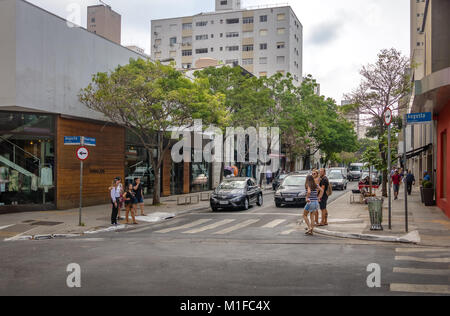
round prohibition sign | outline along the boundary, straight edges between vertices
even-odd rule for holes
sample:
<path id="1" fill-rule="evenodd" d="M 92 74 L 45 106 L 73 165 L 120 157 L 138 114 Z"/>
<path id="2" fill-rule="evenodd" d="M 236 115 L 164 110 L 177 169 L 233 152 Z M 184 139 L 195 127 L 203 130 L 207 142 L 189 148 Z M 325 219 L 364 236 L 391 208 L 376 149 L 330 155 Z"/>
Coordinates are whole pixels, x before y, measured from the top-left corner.
<path id="1" fill-rule="evenodd" d="M 83 161 L 87 160 L 89 156 L 89 150 L 85 147 L 79 147 L 77 150 L 76 155 L 78 159 L 78 160 Z"/>
<path id="2" fill-rule="evenodd" d="M 393 117 L 393 114 L 391 109 L 389 108 L 385 111 L 384 116 L 384 121 L 387 126 L 391 125 Z"/>

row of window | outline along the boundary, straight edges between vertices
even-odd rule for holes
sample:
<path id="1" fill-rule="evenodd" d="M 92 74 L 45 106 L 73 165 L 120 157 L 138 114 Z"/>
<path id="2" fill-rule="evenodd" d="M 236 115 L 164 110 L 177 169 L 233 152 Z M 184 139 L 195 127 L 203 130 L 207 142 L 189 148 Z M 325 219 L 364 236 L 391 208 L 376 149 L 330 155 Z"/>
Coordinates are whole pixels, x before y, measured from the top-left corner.
<path id="1" fill-rule="evenodd" d="M 237 45 L 233 45 L 231 46 L 227 46 L 225 47 L 225 51 L 239 51 L 241 46 Z M 242 51 L 254 51 L 254 46 L 255 45 L 252 44 L 248 45 L 242 45 Z M 276 49 L 282 49 L 286 48 L 286 46 L 285 42 L 280 42 L 276 43 Z M 208 48 L 199 48 L 201 49 L 196 49 L 196 54 L 199 54 L 208 53 Z M 182 50 L 182 56 L 191 56 L 192 54 L 192 50 Z M 258 46 L 260 50 L 267 50 L 268 48 L 268 44 L 266 43 L 262 43 Z M 220 47 L 220 51 L 223 51 L 224 47 Z M 210 51 L 213 52 L 215 48 L 211 48 Z M 296 51 L 298 56 L 298 51 L 295 47 L 295 53 Z"/>
<path id="2" fill-rule="evenodd" d="M 240 18 L 230 18 L 228 19 L 222 19 L 218 22 L 221 24 L 239 24 L 241 20 Z M 209 24 L 214 25 L 214 20 L 210 20 L 212 21 L 197 21 L 195 24 L 196 27 L 205 27 Z M 245 17 L 243 18 L 242 19 L 242 23 L 245 24 L 254 24 L 255 17 Z M 182 29 L 185 30 L 191 30 L 193 27 L 193 23 L 183 23 L 182 25 Z M 259 16 L 259 23 L 264 23 L 268 22 L 268 16 L 267 15 L 263 15 Z M 282 13 L 278 14 L 277 15 L 277 21 L 282 21 L 286 20 L 286 14 Z M 176 24 L 172 26 L 176 27 Z"/>

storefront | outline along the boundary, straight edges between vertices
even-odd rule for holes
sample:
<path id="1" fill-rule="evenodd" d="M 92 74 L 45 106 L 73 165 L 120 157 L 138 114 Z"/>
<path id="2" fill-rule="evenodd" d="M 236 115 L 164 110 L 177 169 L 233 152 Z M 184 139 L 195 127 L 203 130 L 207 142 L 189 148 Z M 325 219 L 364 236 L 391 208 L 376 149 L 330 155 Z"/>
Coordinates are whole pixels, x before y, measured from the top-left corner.
<path id="1" fill-rule="evenodd" d="M 0 111 L 0 208 L 5 209 L 11 209 L 19 207 L 23 210 L 32 210 L 39 206 L 39 210 L 55 208 L 55 116 L 38 114 Z"/>

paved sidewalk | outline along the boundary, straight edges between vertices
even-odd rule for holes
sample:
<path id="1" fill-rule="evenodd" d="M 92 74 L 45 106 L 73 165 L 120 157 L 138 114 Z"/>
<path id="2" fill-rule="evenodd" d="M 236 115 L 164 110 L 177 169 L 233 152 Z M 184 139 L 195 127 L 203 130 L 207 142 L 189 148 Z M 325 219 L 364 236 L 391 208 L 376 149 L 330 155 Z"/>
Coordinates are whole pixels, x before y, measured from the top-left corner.
<path id="1" fill-rule="evenodd" d="M 64 237 L 71 234 L 80 235 L 89 232 L 96 232 L 108 230 L 125 229 L 125 221 L 121 221 L 119 227 L 115 229 L 111 227 L 111 204 L 86 207 L 82 209 L 82 221 L 85 226 L 79 227 L 79 209 L 74 209 L 61 211 L 26 212 L 22 213 L 0 214 L 0 240 L 16 239 L 47 238 L 52 235 Z M 152 199 L 145 200 L 145 211 L 146 217 L 138 217 L 137 220 L 140 225 L 144 225 L 164 220 L 178 216 L 185 213 L 205 210 L 209 209 L 209 200 L 196 202 L 197 199 L 191 199 L 196 204 L 182 205 L 178 205 L 177 200 L 185 201 L 184 197 L 195 196 L 200 197 L 200 193 L 193 193 L 193 194 L 165 197 L 161 198 L 161 205 L 156 207 L 152 205 Z M 264 194 L 272 194 L 273 190 L 265 189 Z M 125 212 L 121 211 L 121 217 L 125 218 Z M 203 193 L 211 193 L 211 191 Z M 138 213 L 140 216 L 140 209 Z"/>
<path id="2" fill-rule="evenodd" d="M 338 237 L 362 239 L 380 241 L 391 241 L 416 243 L 421 245 L 445 247 L 450 247 L 450 220 L 438 207 L 426 207 L 421 203 L 419 187 L 415 187 L 413 191 L 412 195 L 408 197 L 409 234 L 406 233 L 405 222 L 404 191 L 401 189 L 398 201 L 392 201 L 392 230 L 389 230 L 388 219 L 388 201 L 386 197 L 383 208 L 383 225 L 384 231 L 370 231 L 370 220 L 368 206 L 363 204 L 350 204 L 350 200 L 351 192 L 343 196 L 334 202 L 329 206 L 329 219 L 330 225 L 322 229 L 318 229 L 316 232 Z M 376 194 L 380 196 L 380 190 Z"/>

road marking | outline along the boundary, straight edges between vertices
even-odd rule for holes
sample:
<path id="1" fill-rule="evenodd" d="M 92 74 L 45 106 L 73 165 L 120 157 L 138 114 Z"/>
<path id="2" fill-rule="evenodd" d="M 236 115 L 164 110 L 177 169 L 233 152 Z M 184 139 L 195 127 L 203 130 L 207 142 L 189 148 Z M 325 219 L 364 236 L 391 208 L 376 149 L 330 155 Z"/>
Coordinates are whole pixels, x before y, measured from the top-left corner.
<path id="1" fill-rule="evenodd" d="M 296 231 L 296 229 L 290 229 L 292 230 L 288 230 L 281 233 L 281 235 L 286 236 L 286 235 L 290 235 L 292 233 Z"/>
<path id="2" fill-rule="evenodd" d="M 248 220 L 241 223 L 228 228 L 222 230 L 218 232 L 214 233 L 214 235 L 224 235 L 242 228 L 244 228 L 253 224 L 259 221 L 259 219 L 254 219 L 256 220 Z"/>
<path id="3" fill-rule="evenodd" d="M 391 284 L 390 287 L 390 291 L 395 292 L 421 293 L 432 294 L 450 294 L 449 287 L 448 285 L 432 285 L 412 284 Z"/>
<path id="4" fill-rule="evenodd" d="M 14 226 L 14 224 L 10 225 L 0 227 L 0 231 L 1 230 Z"/>
<path id="5" fill-rule="evenodd" d="M 186 232 L 183 233 L 185 234 L 194 234 L 214 229 L 221 226 L 228 224 L 235 221 L 234 219 L 226 219 L 228 220 L 223 220 L 213 224 L 209 225 L 196 229 L 191 230 Z"/>
<path id="6" fill-rule="evenodd" d="M 274 228 L 280 225 L 285 222 L 287 221 L 283 219 L 277 219 L 279 220 L 275 220 L 261 227 L 264 228 Z"/>
<path id="7" fill-rule="evenodd" d="M 395 259 L 397 261 L 412 261 L 428 263 L 450 263 L 450 258 L 421 258 L 417 257 L 401 256 L 396 256 Z"/>
<path id="8" fill-rule="evenodd" d="M 155 232 L 158 233 L 163 233 L 161 234 L 172 232 L 174 231 L 188 229 L 208 222 L 212 220 L 210 219 L 200 219 L 202 220 L 198 220 L 191 223 L 180 226 L 173 227 L 157 231 Z"/>
<path id="9" fill-rule="evenodd" d="M 450 252 L 450 248 L 409 248 L 397 248 L 396 251 L 398 253 L 410 253 L 427 252 Z"/>
<path id="10" fill-rule="evenodd" d="M 450 270 L 438 269 L 423 269 L 405 268 L 401 268 L 395 267 L 393 270 L 394 273 L 414 274 L 419 275 L 441 275 L 443 276 L 450 275 Z"/>

